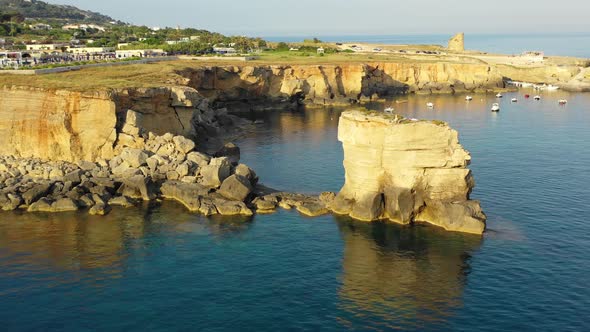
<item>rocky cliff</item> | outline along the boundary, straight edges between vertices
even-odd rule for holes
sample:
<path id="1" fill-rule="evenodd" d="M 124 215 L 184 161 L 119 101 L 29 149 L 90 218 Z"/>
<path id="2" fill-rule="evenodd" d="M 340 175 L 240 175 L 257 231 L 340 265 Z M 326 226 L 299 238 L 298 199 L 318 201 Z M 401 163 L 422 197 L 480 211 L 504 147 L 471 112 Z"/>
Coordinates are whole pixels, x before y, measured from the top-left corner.
<path id="1" fill-rule="evenodd" d="M 341 114 L 338 139 L 344 144 L 345 185 L 330 206 L 335 213 L 349 215 L 358 220 L 369 221 L 387 219 L 404 225 L 417 221 L 427 222 L 449 230 L 478 234 L 482 234 L 485 228 L 485 216 L 480 207 L 479 202 L 468 200 L 475 183 L 468 167 L 471 155 L 459 144 L 457 132 L 445 124 L 425 121 L 411 121 L 395 116 L 357 111 L 349 111 Z"/>
<path id="2" fill-rule="evenodd" d="M 4 139 L 4 144 L 0 145 L 0 155 L 76 162 L 80 160 L 93 161 L 113 158 L 116 146 L 133 146 L 133 135 L 141 133 L 130 132 L 124 127 L 126 112 L 130 109 L 142 114 L 142 132 L 140 136 L 145 136 L 150 132 L 159 135 L 169 133 L 190 137 L 197 140 L 210 138 L 230 127 L 237 118 L 227 115 L 226 110 L 214 110 L 210 108 L 207 101 L 194 89 L 188 87 L 127 89 L 89 93 L 59 90 L 48 90 L 18 87 L 0 88 L 0 134 Z"/>
<path id="3" fill-rule="evenodd" d="M 284 101 L 288 102 L 303 101 L 308 103 L 327 104 L 357 102 L 365 98 L 379 98 L 408 93 L 449 93 L 504 88 L 503 77 L 493 68 L 485 64 L 463 63 L 399 62 L 394 63 L 345 64 L 339 65 L 296 65 L 222 66 L 186 69 L 179 73 L 187 79 L 187 85 L 197 90 L 210 99 L 223 103 L 241 101 L 245 102 Z"/>

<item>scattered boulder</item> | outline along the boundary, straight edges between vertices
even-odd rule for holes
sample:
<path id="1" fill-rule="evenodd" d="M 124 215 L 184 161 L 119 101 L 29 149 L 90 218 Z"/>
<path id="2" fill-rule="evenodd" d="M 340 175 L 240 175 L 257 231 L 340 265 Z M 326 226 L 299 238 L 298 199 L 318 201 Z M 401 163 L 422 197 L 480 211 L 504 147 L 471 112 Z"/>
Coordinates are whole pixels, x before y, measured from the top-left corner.
<path id="1" fill-rule="evenodd" d="M 23 193 L 22 198 L 23 198 L 26 205 L 30 205 L 46 195 L 50 192 L 52 185 L 51 183 L 41 183 L 35 185 L 30 189 Z"/>
<path id="2" fill-rule="evenodd" d="M 220 150 L 215 153 L 215 157 L 227 157 L 232 164 L 237 165 L 239 162 L 241 156 L 240 149 L 238 146 L 233 143 L 226 143 Z"/>
<path id="3" fill-rule="evenodd" d="M 140 175 L 136 175 L 132 177 L 123 181 L 123 183 L 118 191 L 119 194 L 130 198 L 134 198 L 141 199 L 145 201 L 149 201 L 156 198 L 155 190 L 155 186 L 152 181 L 151 177 L 147 177 Z"/>
<path id="4" fill-rule="evenodd" d="M 195 147 L 195 142 L 183 136 L 176 136 L 172 139 L 176 148 L 176 149 L 184 154 L 186 154 L 192 151 Z"/>
<path id="5" fill-rule="evenodd" d="M 109 206 L 104 203 L 98 203 L 92 207 L 89 211 L 90 216 L 91 215 L 94 215 L 103 216 L 109 213 L 111 209 Z"/>
<path id="6" fill-rule="evenodd" d="M 215 158 L 211 159 L 210 164 L 201 167 L 200 173 L 201 177 L 201 183 L 204 185 L 209 187 L 218 188 L 222 183 L 230 174 L 231 166 L 229 160 L 224 157 L 222 158 Z"/>
<path id="7" fill-rule="evenodd" d="M 139 149 L 125 148 L 121 154 L 122 160 L 128 164 L 131 168 L 137 168 L 145 164 L 149 156 L 145 151 Z"/>
<path id="8" fill-rule="evenodd" d="M 253 190 L 250 181 L 245 177 L 240 175 L 234 174 L 223 181 L 218 193 L 227 198 L 231 200 L 240 201 L 244 201 Z"/>

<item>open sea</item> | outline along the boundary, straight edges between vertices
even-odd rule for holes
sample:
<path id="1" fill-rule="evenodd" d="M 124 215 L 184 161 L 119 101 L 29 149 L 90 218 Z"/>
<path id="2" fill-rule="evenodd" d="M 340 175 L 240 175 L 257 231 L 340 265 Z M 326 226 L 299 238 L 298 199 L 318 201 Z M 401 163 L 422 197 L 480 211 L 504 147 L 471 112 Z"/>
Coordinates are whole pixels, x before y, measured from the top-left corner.
<path id="1" fill-rule="evenodd" d="M 525 51 L 544 51 L 546 55 L 559 56 L 567 56 L 585 58 L 590 58 L 590 33 L 533 34 L 467 34 L 465 36 L 465 49 L 504 54 L 519 54 Z M 283 36 L 265 37 L 266 40 L 277 42 L 298 42 L 316 37 L 325 42 L 360 42 L 380 44 L 430 44 L 446 46 L 451 35 L 441 34 L 434 34 L 418 35 L 370 35 L 318 36 Z"/>
<path id="2" fill-rule="evenodd" d="M 466 102 L 463 95 L 407 96 L 368 106 L 379 111 L 390 105 L 407 117 L 445 120 L 460 133 L 461 143 L 472 153 L 472 170 L 477 183 L 473 194 L 489 217 L 488 230 L 483 237 L 445 232 L 429 225 L 407 227 L 383 223 L 364 223 L 333 216 L 306 218 L 291 210 L 248 218 L 207 218 L 191 214 L 174 202 L 117 210 L 105 217 L 92 217 L 85 213 L 55 214 L 0 213 L 0 330 L 7 331 L 442 331 L 590 331 L 590 93 L 543 92 L 541 102 L 523 98 L 526 91 L 505 94 L 498 114 L 490 112 L 490 105 L 498 100 L 492 95 L 474 95 L 474 101 Z M 339 190 L 343 183 L 342 148 L 337 139 L 338 118 L 343 107 L 309 110 L 244 114 L 251 119 L 264 119 L 258 129 L 235 142 L 242 148 L 243 161 L 256 170 L 264 184 L 281 190 L 314 193 Z M 570 100 L 565 107 L 556 103 L 561 97 Z M 433 111 L 426 108 L 427 101 L 435 104 Z M 520 99 L 518 103 L 509 102 L 514 95 Z"/>

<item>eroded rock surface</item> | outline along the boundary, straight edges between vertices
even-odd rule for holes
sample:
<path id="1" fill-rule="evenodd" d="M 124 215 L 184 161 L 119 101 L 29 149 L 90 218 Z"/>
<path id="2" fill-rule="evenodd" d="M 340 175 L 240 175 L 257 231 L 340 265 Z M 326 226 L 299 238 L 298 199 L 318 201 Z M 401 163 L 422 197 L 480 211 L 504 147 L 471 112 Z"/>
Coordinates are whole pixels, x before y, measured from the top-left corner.
<path id="1" fill-rule="evenodd" d="M 356 219 L 367 221 L 385 219 L 404 224 L 420 221 L 427 222 L 452 231 L 480 234 L 484 231 L 486 218 L 478 202 L 469 200 L 469 196 L 475 184 L 471 172 L 467 167 L 470 162 L 470 155 L 459 143 L 457 132 L 444 123 L 425 121 L 410 121 L 401 117 L 360 111 L 349 111 L 342 114 L 339 127 L 339 139 L 344 147 L 345 184 L 341 191 L 329 206 L 335 213 L 349 215 Z"/>

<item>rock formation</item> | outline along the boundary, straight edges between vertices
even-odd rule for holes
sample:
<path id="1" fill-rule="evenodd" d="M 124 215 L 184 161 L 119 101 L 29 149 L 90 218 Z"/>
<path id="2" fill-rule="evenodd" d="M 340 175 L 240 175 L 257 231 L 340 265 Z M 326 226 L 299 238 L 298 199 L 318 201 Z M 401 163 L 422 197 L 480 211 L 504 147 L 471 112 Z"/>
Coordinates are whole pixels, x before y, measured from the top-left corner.
<path id="1" fill-rule="evenodd" d="M 464 33 L 458 33 L 449 40 L 448 46 L 448 50 L 454 52 L 463 52 L 465 51 L 464 42 Z"/>
<path id="2" fill-rule="evenodd" d="M 452 231 L 480 234 L 485 230 L 485 217 L 478 202 L 469 200 L 469 196 L 475 182 L 469 169 L 470 155 L 459 143 L 457 132 L 444 123 L 425 121 L 413 121 L 376 112 L 348 111 L 341 114 L 338 139 L 344 144 L 345 185 L 330 206 L 331 210 L 339 214 L 344 214 L 363 221 L 371 221 L 385 219 L 404 224 L 408 224 L 417 221 L 427 222 Z"/>
<path id="3" fill-rule="evenodd" d="M 449 93 L 471 91 L 484 91 L 504 87 L 503 77 L 494 68 L 482 63 L 410 62 L 399 63 L 379 63 L 332 65 L 294 65 L 224 66 L 189 68 L 179 73 L 188 80 L 187 84 L 212 101 L 222 104 L 246 102 L 258 106 L 266 102 L 271 106 L 279 102 L 290 103 L 303 102 L 317 104 L 349 104 L 375 97 L 380 98 L 408 93 Z"/>

